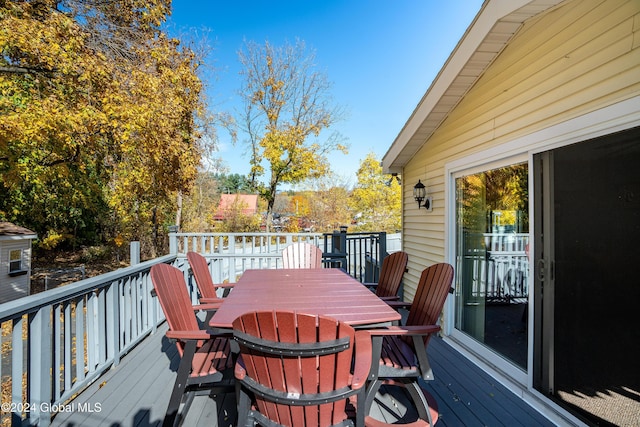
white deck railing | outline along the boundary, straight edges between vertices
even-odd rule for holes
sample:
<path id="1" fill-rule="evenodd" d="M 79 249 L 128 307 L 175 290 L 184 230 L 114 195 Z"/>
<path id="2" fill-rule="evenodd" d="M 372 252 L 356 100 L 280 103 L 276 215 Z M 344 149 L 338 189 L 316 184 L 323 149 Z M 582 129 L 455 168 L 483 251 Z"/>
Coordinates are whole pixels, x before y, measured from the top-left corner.
<path id="1" fill-rule="evenodd" d="M 148 274 L 152 265 L 163 262 L 181 266 L 180 260 L 171 255 L 112 272 L 9 302 L 0 305 L 0 322 L 2 326 L 2 351 L 0 355 L 0 376 L 2 383 L 2 424 L 11 416 L 11 425 L 36 424 L 46 427 L 55 413 L 64 409 L 65 402 L 111 367 L 118 364 L 122 356 L 154 330 L 165 317 L 151 294 L 152 285 Z"/>
<path id="2" fill-rule="evenodd" d="M 380 264 L 387 251 L 387 233 L 354 233 L 338 232 L 321 234 L 317 233 L 170 233 L 170 253 L 182 258 L 190 251 L 201 253 L 209 261 L 210 269 L 214 282 L 219 283 L 227 282 L 234 283 L 246 269 L 269 269 L 282 267 L 281 255 L 284 248 L 295 242 L 307 242 L 322 248 L 324 265 L 339 266 L 361 282 L 376 274 L 368 264 L 367 258 L 375 260 L 374 269 Z"/>
<path id="3" fill-rule="evenodd" d="M 187 252 L 191 251 L 200 253 L 209 261 L 211 274 L 215 283 L 235 283 L 241 274 L 248 269 L 270 269 L 282 267 L 281 254 L 285 247 L 295 242 L 307 242 L 322 247 L 324 242 L 323 235 L 314 233 L 170 233 L 170 253 L 174 254 L 179 258 L 185 257 Z"/>

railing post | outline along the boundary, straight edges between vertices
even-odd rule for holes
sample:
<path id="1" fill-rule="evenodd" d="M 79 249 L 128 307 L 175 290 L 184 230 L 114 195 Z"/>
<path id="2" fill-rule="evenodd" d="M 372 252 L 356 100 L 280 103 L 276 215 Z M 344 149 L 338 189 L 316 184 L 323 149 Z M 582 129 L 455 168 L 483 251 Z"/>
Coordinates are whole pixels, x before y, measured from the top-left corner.
<path id="1" fill-rule="evenodd" d="M 178 251 L 178 247 L 177 234 L 179 228 L 177 225 L 173 225 L 168 227 L 169 235 L 169 253 L 172 255 L 177 255 Z"/>
<path id="2" fill-rule="evenodd" d="M 387 254 L 387 233 L 385 232 L 380 232 L 379 235 L 379 249 L 378 260 L 379 266 L 381 266 L 383 261 Z"/>
<path id="3" fill-rule="evenodd" d="M 331 247 L 329 253 L 333 255 L 332 260 L 328 265 L 333 268 L 339 267 L 348 272 L 348 268 L 346 260 L 346 246 L 347 248 L 346 240 L 347 226 L 341 226 L 340 231 L 334 230 L 331 236 Z"/>
<path id="4" fill-rule="evenodd" d="M 130 242 L 130 265 L 132 266 L 136 265 L 140 263 L 140 242 L 138 241 L 134 241 Z"/>

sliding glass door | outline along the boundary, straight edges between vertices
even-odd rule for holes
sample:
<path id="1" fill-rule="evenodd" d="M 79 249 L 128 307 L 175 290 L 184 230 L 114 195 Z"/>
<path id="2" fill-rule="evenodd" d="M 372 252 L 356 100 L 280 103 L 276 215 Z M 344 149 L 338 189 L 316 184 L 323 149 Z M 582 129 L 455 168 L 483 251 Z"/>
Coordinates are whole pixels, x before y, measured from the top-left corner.
<path id="1" fill-rule="evenodd" d="M 536 154 L 533 162 L 535 185 L 535 216 L 534 335 L 533 384 L 535 388 L 581 416 L 591 425 L 637 425 L 640 406 L 640 333 L 637 310 L 640 292 L 637 263 L 640 258 L 640 127 L 622 132 Z"/>
<path id="2" fill-rule="evenodd" d="M 455 180 L 456 200 L 456 293 L 455 328 L 478 341 L 521 368 L 526 369 L 528 341 L 527 337 L 528 277 L 529 272 L 528 257 L 529 234 L 528 193 L 528 167 L 525 162 L 458 176 Z"/>

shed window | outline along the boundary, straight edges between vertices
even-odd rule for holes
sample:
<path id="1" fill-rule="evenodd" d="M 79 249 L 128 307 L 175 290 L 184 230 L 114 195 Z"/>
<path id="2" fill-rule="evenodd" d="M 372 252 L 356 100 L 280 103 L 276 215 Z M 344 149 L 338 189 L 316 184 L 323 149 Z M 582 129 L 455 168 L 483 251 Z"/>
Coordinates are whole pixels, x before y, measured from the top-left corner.
<path id="1" fill-rule="evenodd" d="M 9 273 L 21 271 L 22 269 L 22 251 L 23 250 L 20 249 L 16 250 L 11 250 L 9 253 Z"/>

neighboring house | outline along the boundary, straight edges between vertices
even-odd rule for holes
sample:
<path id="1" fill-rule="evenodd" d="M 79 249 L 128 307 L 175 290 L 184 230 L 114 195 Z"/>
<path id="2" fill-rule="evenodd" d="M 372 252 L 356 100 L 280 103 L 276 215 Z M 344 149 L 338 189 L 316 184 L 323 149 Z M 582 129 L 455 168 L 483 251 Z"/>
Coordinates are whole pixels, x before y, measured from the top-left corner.
<path id="1" fill-rule="evenodd" d="M 560 425 L 601 424 L 636 425 L 640 423 L 640 332 L 637 309 L 640 301 L 640 281 L 636 265 L 640 259 L 640 0 L 487 0 L 382 160 L 385 172 L 403 174 L 403 249 L 409 253 L 409 270 L 404 279 L 406 297 L 412 299 L 421 269 L 444 260 L 456 267 L 455 290 L 447 302 L 443 318 L 444 339 Z M 412 191 L 419 180 L 425 185 L 432 209 L 419 208 Z"/>
<path id="2" fill-rule="evenodd" d="M 31 244 L 33 239 L 37 238 L 37 233 L 9 222 L 0 222 L 0 303 L 6 302 L 29 295 L 30 291 L 31 257 Z"/>
<path id="3" fill-rule="evenodd" d="M 214 217 L 215 220 L 223 220 L 228 213 L 239 208 L 240 212 L 241 213 L 246 216 L 257 214 L 258 204 L 258 195 L 230 194 L 222 194 L 221 197 L 218 208 Z"/>

